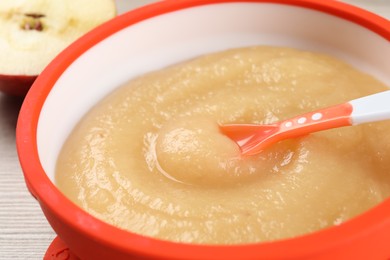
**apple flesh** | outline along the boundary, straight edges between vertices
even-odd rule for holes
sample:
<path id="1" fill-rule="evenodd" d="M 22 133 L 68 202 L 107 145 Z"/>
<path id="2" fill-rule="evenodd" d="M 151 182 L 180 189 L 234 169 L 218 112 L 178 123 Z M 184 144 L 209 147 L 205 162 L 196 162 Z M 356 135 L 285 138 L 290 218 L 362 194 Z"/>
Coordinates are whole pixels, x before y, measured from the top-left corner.
<path id="1" fill-rule="evenodd" d="M 40 73 L 50 62 L 53 58 L 71 43 L 90 30 L 102 23 L 112 18 L 116 15 L 115 0 L 5 0 L 0 0 L 0 90 L 8 94 L 21 96 L 25 95 L 36 78 Z"/>

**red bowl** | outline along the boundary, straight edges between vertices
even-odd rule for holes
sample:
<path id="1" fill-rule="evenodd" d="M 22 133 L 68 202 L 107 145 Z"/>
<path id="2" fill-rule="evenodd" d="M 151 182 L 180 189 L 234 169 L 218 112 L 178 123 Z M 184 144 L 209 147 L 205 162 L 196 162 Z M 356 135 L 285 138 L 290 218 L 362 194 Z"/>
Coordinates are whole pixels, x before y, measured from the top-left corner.
<path id="1" fill-rule="evenodd" d="M 28 93 L 23 104 L 17 126 L 17 149 L 28 189 L 39 202 L 44 213 L 54 230 L 76 255 L 83 259 L 128 259 L 132 258 L 155 259 L 352 259 L 390 259 L 390 199 L 359 216 L 338 226 L 291 239 L 272 242 L 242 245 L 199 245 L 168 242 L 127 232 L 98 220 L 75 205 L 58 190 L 54 183 L 54 170 L 57 156 L 66 138 L 76 123 L 95 103 L 122 83 L 133 77 L 201 54 L 230 48 L 261 44 L 286 46 L 327 53 L 345 60 L 380 79 L 390 85 L 390 22 L 373 14 L 349 5 L 333 1 L 309 0 L 183 0 L 160 2 L 129 12 L 110 21 L 92 31 L 63 51 L 39 76 Z"/>

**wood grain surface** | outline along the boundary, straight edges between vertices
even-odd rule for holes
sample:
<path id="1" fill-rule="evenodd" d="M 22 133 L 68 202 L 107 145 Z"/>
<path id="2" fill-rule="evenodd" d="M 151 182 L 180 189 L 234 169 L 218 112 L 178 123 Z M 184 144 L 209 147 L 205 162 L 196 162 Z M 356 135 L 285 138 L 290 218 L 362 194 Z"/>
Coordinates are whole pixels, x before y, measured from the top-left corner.
<path id="1" fill-rule="evenodd" d="M 55 235 L 42 213 L 38 203 L 30 195 L 25 185 L 22 172 L 18 161 L 15 143 L 15 128 L 19 110 L 23 99 L 6 96 L 0 93 L 0 259 L 42 259 L 45 252 Z M 386 17 L 390 17 L 390 0 L 346 0 L 346 2 L 355 4 Z M 119 13 L 153 1 L 154 0 L 117 0 Z"/>

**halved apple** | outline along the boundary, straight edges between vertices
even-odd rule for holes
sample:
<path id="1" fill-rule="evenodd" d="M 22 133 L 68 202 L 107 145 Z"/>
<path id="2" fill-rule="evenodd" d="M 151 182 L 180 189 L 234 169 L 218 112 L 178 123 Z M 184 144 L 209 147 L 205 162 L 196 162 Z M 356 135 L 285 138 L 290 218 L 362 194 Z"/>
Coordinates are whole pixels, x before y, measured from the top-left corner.
<path id="1" fill-rule="evenodd" d="M 116 8 L 114 0 L 0 0 L 0 91 L 13 95 L 25 95 L 37 76 L 52 59 L 60 52 L 71 43 L 85 33 L 98 25 L 112 18 L 116 15 Z"/>

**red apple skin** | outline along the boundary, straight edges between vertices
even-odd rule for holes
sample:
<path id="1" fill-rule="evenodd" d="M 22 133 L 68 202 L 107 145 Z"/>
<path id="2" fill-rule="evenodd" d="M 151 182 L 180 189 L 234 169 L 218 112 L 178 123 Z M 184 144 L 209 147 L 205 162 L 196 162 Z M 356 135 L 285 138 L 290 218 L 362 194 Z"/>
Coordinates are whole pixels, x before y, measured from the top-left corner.
<path id="1" fill-rule="evenodd" d="M 0 74 L 0 91 L 6 94 L 13 96 L 19 96 L 24 97 L 37 77 L 37 75 L 6 75 Z"/>

